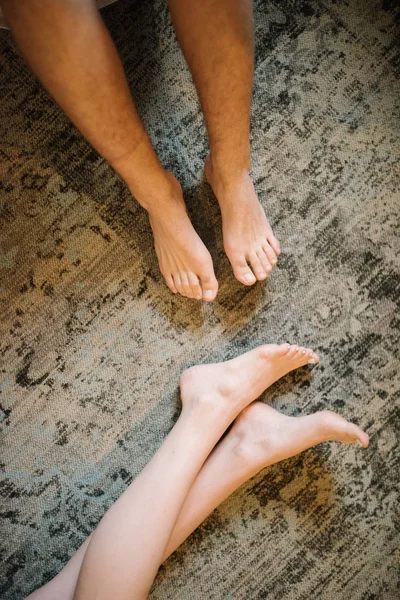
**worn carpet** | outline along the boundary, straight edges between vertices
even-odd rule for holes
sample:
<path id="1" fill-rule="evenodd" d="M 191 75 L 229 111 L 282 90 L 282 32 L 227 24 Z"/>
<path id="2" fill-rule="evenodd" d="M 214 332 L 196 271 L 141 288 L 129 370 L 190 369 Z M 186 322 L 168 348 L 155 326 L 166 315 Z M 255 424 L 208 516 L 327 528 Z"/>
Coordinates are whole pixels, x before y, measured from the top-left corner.
<path id="1" fill-rule="evenodd" d="M 103 15 L 121 55 L 134 96 L 161 159 L 181 180 L 193 222 L 213 255 L 221 290 L 211 306 L 171 295 L 159 273 L 146 213 L 132 200 L 122 182 L 82 138 L 25 66 L 7 31 L 1 31 L 1 389 L 2 431 L 1 454 L 1 599 L 21 599 L 56 574 L 162 442 L 179 413 L 178 378 L 185 366 L 230 358 L 263 342 L 290 341 L 312 346 L 323 358 L 320 368 L 292 373 L 262 397 L 288 415 L 308 414 L 326 407 L 361 425 L 371 436 L 370 449 L 327 443 L 259 473 L 216 510 L 161 569 L 151 593 L 151 600 L 356 600 L 399 598 L 399 448 L 396 444 L 399 422 L 399 301 L 400 93 L 399 9 L 396 2 L 372 0 L 259 0 L 255 3 L 256 61 L 252 124 L 253 174 L 258 192 L 284 251 L 269 282 L 246 288 L 234 279 L 222 248 L 220 216 L 216 201 L 201 174 L 208 143 L 193 84 L 175 39 L 164 2 L 121 2 L 104 10 Z"/>

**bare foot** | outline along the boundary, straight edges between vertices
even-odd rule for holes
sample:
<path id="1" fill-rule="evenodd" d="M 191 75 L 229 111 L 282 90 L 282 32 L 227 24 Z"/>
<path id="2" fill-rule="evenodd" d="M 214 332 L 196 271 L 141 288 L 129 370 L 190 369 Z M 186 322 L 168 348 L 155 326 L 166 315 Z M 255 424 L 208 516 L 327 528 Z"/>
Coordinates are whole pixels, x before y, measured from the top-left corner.
<path id="1" fill-rule="evenodd" d="M 246 285 L 252 285 L 258 280 L 264 280 L 277 262 L 277 258 L 280 253 L 280 245 L 273 232 L 255 192 L 254 187 L 248 172 L 244 171 L 228 178 L 221 177 L 213 167 L 210 155 L 205 162 L 205 175 L 214 192 L 220 206 L 222 217 L 224 248 L 232 266 L 235 277 L 242 283 Z"/>
<path id="2" fill-rule="evenodd" d="M 227 410 L 236 417 L 246 406 L 257 398 L 264 390 L 290 371 L 307 364 L 315 364 L 319 362 L 318 356 L 310 349 L 288 344 L 276 345 L 270 344 L 261 346 L 234 359 L 222 363 L 199 365 L 190 368 L 182 373 L 180 381 L 181 394 L 183 407 L 195 404 L 199 401 L 208 402 L 213 406 L 217 406 Z"/>
<path id="3" fill-rule="evenodd" d="M 259 470 L 265 467 L 295 455 L 309 448 L 322 442 L 333 440 L 348 444 L 359 442 L 365 449 L 369 443 L 368 435 L 355 425 L 333 412 L 326 410 L 302 417 L 292 417 L 284 415 L 268 405 L 258 402 L 254 402 L 241 412 L 228 435 L 233 441 L 236 437 L 237 443 L 231 447 L 240 448 L 239 455 L 243 457 L 247 464 L 252 464 Z"/>
<path id="4" fill-rule="evenodd" d="M 159 262 L 160 269 L 168 286 L 173 293 L 179 293 L 184 296 L 200 300 L 211 301 L 215 299 L 218 289 L 218 283 L 215 277 L 211 256 L 200 238 L 194 229 L 186 211 L 180 184 L 172 174 L 168 173 L 171 183 L 171 198 L 168 205 L 149 210 L 150 223 L 154 234 L 155 247 Z"/>

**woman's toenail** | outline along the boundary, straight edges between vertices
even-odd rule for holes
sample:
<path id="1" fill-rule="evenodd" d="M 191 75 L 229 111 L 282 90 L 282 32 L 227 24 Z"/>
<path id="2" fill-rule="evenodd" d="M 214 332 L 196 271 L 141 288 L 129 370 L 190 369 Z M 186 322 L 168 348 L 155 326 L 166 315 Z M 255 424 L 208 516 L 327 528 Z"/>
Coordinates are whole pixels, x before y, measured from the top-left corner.
<path id="1" fill-rule="evenodd" d="M 249 283 L 253 282 L 254 280 L 254 276 L 250 274 L 246 274 L 245 276 L 244 274 L 244 280 Z"/>
<path id="2" fill-rule="evenodd" d="M 213 297 L 213 291 L 211 290 L 206 290 L 204 293 L 204 298 L 208 299 L 212 299 Z"/>

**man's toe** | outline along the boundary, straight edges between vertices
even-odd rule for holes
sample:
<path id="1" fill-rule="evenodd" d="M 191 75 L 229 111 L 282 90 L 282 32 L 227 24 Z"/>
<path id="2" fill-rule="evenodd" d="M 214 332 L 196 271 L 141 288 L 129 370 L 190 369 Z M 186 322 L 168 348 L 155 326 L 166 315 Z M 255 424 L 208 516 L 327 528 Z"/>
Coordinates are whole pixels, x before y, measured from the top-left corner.
<path id="1" fill-rule="evenodd" d="M 192 293 L 194 298 L 198 300 L 201 300 L 203 295 L 199 280 L 197 276 L 193 273 L 191 272 L 189 273 L 188 274 L 188 278 Z"/>
<path id="2" fill-rule="evenodd" d="M 254 274 L 251 270 L 246 260 L 244 255 L 240 257 L 235 257 L 231 262 L 234 274 L 237 279 L 242 283 L 246 285 L 253 285 L 257 280 Z"/>
<path id="3" fill-rule="evenodd" d="M 259 280 L 263 280 L 267 277 L 267 273 L 264 268 L 262 263 L 256 252 L 253 252 L 249 253 L 249 260 L 254 274 L 257 278 Z"/>
<path id="4" fill-rule="evenodd" d="M 172 291 L 175 295 L 178 291 L 174 283 L 174 280 L 171 274 L 167 276 L 165 276 L 165 280 L 166 284 L 171 291 Z"/>
<path id="5" fill-rule="evenodd" d="M 271 265 L 276 265 L 277 261 L 277 257 L 275 252 L 274 250 L 268 242 L 265 242 L 262 249 L 265 254 Z"/>

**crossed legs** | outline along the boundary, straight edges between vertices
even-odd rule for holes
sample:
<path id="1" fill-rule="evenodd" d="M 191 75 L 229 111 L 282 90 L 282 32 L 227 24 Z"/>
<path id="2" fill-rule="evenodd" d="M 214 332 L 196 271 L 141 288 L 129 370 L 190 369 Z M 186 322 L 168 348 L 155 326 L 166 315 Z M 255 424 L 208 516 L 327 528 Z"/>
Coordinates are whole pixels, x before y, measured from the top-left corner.
<path id="1" fill-rule="evenodd" d="M 318 359 L 312 351 L 299 347 L 266 345 L 225 363 L 197 366 L 185 371 L 181 378 L 182 414 L 164 443 L 145 469 L 107 513 L 95 531 L 55 579 L 29 596 L 30 600 L 109 598 L 145 598 L 160 564 L 172 553 L 215 507 L 250 477 L 266 466 L 292 456 L 313 445 L 329 440 L 351 443 L 357 440 L 364 446 L 368 446 L 368 436 L 357 427 L 333 413 L 326 411 L 299 418 L 287 417 L 268 406 L 254 401 L 264 389 L 291 370 Z M 217 444 L 222 434 L 234 419 L 233 426 L 227 435 Z"/>

